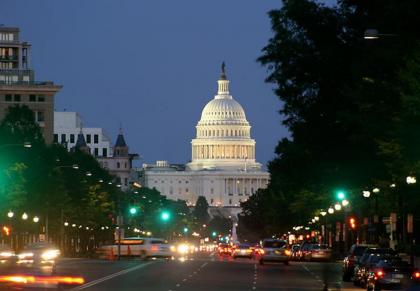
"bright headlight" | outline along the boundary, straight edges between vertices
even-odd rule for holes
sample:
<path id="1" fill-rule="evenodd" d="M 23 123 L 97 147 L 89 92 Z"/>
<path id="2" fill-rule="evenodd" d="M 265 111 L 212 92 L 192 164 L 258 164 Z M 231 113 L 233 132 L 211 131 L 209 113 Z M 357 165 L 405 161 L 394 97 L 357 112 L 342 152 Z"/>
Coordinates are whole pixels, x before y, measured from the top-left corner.
<path id="1" fill-rule="evenodd" d="M 4 252 L 0 252 L 0 257 L 5 258 L 9 258 L 15 255 L 14 254 L 13 252 L 5 251 Z"/>
<path id="2" fill-rule="evenodd" d="M 188 253 L 189 249 L 189 246 L 185 244 L 180 244 L 178 247 L 177 252 L 178 250 L 178 253 L 184 254 Z"/>
<path id="3" fill-rule="evenodd" d="M 19 259 L 21 259 L 30 258 L 34 256 L 34 254 L 30 252 L 25 252 L 27 253 L 22 253 L 18 255 Z"/>
<path id="4" fill-rule="evenodd" d="M 59 250 L 48 250 L 44 252 L 41 256 L 42 259 L 47 260 L 51 260 L 57 258 L 59 256 L 60 252 Z"/>

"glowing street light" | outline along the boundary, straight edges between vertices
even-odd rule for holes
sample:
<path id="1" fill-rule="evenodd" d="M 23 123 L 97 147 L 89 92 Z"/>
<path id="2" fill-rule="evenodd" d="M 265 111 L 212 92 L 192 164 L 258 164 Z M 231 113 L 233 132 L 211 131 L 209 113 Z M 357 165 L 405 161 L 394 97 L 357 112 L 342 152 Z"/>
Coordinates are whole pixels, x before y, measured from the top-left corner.
<path id="1" fill-rule="evenodd" d="M 315 221 L 319 221 L 319 216 L 315 216 L 314 219 Z"/>
<path id="2" fill-rule="evenodd" d="M 365 190 L 361 192 L 364 194 L 362 195 L 366 198 L 369 198 L 371 194 L 370 191 Z"/>
<path id="3" fill-rule="evenodd" d="M 328 212 L 329 214 L 333 214 L 334 212 L 334 208 L 330 207 L 328 210 Z"/>
<path id="4" fill-rule="evenodd" d="M 342 206 L 345 207 L 349 205 L 349 201 L 345 199 L 345 200 L 342 201 Z"/>
<path id="5" fill-rule="evenodd" d="M 341 204 L 337 203 L 334 205 L 334 207 L 336 211 L 340 211 L 342 208 Z"/>
<path id="6" fill-rule="evenodd" d="M 33 219 L 33 221 L 34 223 L 38 223 L 39 221 L 39 217 L 35 216 Z"/>
<path id="7" fill-rule="evenodd" d="M 406 180 L 407 184 L 415 184 L 416 182 L 416 177 L 412 176 L 408 176 L 407 178 L 406 176 Z"/>
<path id="8" fill-rule="evenodd" d="M 379 193 L 380 191 L 380 189 L 379 188 L 375 188 L 371 191 L 374 193 Z"/>
<path id="9" fill-rule="evenodd" d="M 14 216 L 14 212 L 10 211 L 7 213 L 7 215 L 9 218 L 13 218 Z"/>
<path id="10" fill-rule="evenodd" d="M 28 218 L 28 214 L 24 213 L 22 215 L 22 219 L 25 220 L 29 219 Z"/>
<path id="11" fill-rule="evenodd" d="M 326 211 L 322 211 L 320 212 L 321 216 L 324 216 L 328 213 Z"/>

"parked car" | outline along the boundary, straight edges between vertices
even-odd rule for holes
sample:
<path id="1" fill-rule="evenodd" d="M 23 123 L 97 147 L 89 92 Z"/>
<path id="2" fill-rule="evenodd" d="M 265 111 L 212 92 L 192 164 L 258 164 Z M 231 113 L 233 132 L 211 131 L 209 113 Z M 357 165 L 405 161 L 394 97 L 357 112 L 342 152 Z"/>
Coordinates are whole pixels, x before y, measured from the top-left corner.
<path id="1" fill-rule="evenodd" d="M 386 289 L 402 289 L 406 290 L 409 288 L 417 286 L 419 289 L 420 277 L 420 272 L 407 262 L 401 260 L 401 258 L 394 258 L 388 259 L 380 260 L 367 276 L 367 282 L 366 286 L 368 291 L 376 290 L 375 291 Z"/>
<path id="2" fill-rule="evenodd" d="M 347 256 L 344 258 L 343 263 L 343 275 L 342 277 L 343 281 L 350 281 L 354 274 L 354 270 L 356 263 L 360 258 L 363 254 L 366 249 L 369 248 L 376 247 L 376 245 L 362 244 L 355 244 L 353 245 L 352 245 Z"/>
<path id="3" fill-rule="evenodd" d="M 273 239 L 264 239 L 261 244 L 262 246 L 262 250 L 261 254 L 259 258 L 259 262 L 262 266 L 266 262 L 282 262 L 286 265 L 288 265 L 290 260 L 291 252 L 287 247 L 287 242 L 283 240 Z"/>
<path id="4" fill-rule="evenodd" d="M 326 261 L 330 260 L 332 253 L 332 251 L 327 244 L 312 244 L 311 245 L 308 252 L 306 252 L 304 259 L 308 261 L 318 260 L 322 260 Z"/>
<path id="5" fill-rule="evenodd" d="M 5 267 L 15 264 L 17 260 L 17 257 L 14 251 L 8 246 L 4 245 L 0 245 L 0 266 Z"/>

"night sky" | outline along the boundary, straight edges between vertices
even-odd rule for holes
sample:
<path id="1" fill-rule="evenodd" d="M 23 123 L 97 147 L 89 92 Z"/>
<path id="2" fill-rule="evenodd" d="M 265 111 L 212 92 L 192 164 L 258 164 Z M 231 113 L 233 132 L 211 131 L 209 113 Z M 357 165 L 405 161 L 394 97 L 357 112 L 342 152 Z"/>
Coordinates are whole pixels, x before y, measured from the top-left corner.
<path id="1" fill-rule="evenodd" d="M 0 22 L 7 26 L 18 26 L 21 30 L 21 39 L 32 44 L 32 62 L 37 81 L 51 80 L 65 87 L 56 97 L 56 110 L 76 111 L 81 114 L 86 127 L 103 127 L 114 142 L 121 122 L 129 148 L 143 157 L 140 163 L 167 160 L 173 163 L 187 163 L 191 158 L 191 139 L 195 137 L 195 127 L 205 104 L 215 96 L 222 60 L 227 63 L 227 75 L 231 82 L 231 94 L 244 108 L 252 129 L 252 136 L 256 141 L 257 160 L 265 165 L 274 155 L 274 148 L 280 138 L 288 135 L 287 130 L 281 124 L 281 117 L 278 112 L 282 105 L 272 91 L 273 85 L 263 82 L 268 72 L 255 61 L 272 34 L 267 11 L 281 6 L 280 0 L 229 1 L 223 0 L 202 1 L 192 0 L 169 1 L 155 0 L 76 0 L 66 1 L 48 0 L 36 1 L 2 0 L 0 12 Z"/>

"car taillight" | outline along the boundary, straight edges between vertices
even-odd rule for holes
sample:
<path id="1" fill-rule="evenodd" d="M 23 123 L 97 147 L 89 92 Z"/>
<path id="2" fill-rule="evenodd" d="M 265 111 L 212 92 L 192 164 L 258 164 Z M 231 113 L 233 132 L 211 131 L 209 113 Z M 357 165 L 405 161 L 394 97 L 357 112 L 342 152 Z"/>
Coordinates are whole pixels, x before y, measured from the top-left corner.
<path id="1" fill-rule="evenodd" d="M 156 245 L 154 245 L 151 247 L 151 251 L 158 251 L 159 249 L 160 248 Z"/>
<path id="2" fill-rule="evenodd" d="M 289 250 L 285 250 L 285 253 L 284 251 L 285 255 L 290 256 L 291 255 L 291 251 Z"/>
<path id="3" fill-rule="evenodd" d="M 418 279 L 420 279 L 420 272 L 419 271 L 415 271 L 413 274 L 413 278 Z"/>
<path id="4" fill-rule="evenodd" d="M 265 251 L 262 249 L 261 248 L 259 252 L 261 255 L 265 254 Z"/>
<path id="5" fill-rule="evenodd" d="M 381 278 L 384 277 L 385 274 L 384 271 L 380 270 L 377 270 L 375 273 L 375 279 Z"/>

